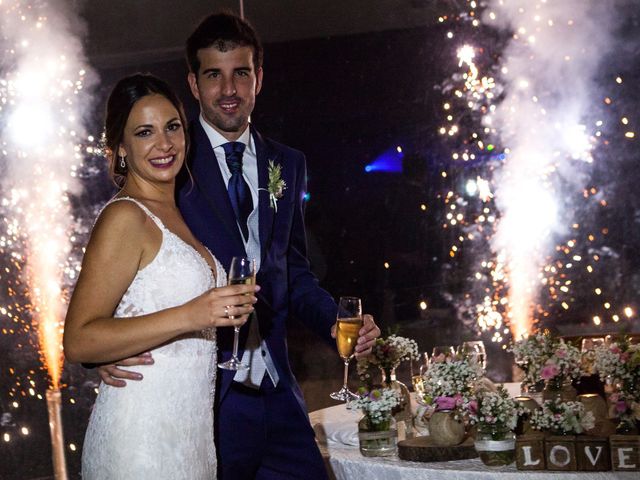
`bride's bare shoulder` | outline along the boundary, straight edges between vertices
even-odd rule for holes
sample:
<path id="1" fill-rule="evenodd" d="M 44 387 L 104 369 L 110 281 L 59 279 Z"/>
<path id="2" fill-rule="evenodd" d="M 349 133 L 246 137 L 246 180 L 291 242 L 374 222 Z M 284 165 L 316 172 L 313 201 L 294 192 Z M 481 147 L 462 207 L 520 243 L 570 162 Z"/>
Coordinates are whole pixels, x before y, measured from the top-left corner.
<path id="1" fill-rule="evenodd" d="M 92 233 L 92 240 L 104 240 L 115 241 L 120 244 L 123 241 L 131 241 L 137 238 L 142 239 L 147 231 L 150 219 L 148 215 L 135 203 L 131 201 L 115 201 L 110 203 L 103 209 L 95 223 Z"/>

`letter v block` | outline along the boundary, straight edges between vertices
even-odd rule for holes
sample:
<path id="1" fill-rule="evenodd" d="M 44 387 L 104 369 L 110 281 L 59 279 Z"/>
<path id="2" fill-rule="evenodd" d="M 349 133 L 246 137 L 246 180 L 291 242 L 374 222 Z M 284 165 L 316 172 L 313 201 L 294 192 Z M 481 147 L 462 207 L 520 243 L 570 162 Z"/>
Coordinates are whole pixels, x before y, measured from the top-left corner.
<path id="1" fill-rule="evenodd" d="M 587 436 L 581 435 L 576 437 L 576 452 L 578 471 L 607 471 L 611 470 L 611 464 L 608 437 Z"/>
<path id="2" fill-rule="evenodd" d="M 640 435 L 611 435 L 609 438 L 611 453 L 611 458 L 613 470 L 620 471 L 640 471 Z"/>
<path id="3" fill-rule="evenodd" d="M 537 432 L 531 432 L 517 437 L 516 442 L 516 466 L 518 470 L 544 470 L 546 466 L 545 460 L 544 443 L 544 434 Z"/>

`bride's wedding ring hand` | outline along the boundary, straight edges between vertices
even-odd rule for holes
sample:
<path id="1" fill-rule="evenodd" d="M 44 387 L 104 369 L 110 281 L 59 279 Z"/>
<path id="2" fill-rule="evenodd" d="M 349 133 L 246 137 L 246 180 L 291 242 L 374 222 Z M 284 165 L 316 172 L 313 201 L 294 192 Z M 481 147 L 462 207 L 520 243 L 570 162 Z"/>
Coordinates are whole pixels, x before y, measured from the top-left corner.
<path id="1" fill-rule="evenodd" d="M 261 288 L 255 285 L 238 284 L 214 288 L 187 303 L 185 307 L 189 309 L 188 320 L 195 330 L 213 327 L 239 326 L 245 323 L 254 309 L 253 305 L 258 301 L 254 294 Z"/>

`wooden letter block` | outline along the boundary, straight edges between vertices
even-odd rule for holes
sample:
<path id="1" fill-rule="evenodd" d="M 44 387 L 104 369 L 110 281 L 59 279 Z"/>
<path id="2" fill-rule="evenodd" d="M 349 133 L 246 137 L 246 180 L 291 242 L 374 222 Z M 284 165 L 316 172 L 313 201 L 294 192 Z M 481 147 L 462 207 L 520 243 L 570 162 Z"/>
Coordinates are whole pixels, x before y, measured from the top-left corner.
<path id="1" fill-rule="evenodd" d="M 578 470 L 583 471 L 607 471 L 611 470 L 611 464 L 608 437 L 597 437 L 580 435 L 576 437 L 576 453 Z"/>
<path id="2" fill-rule="evenodd" d="M 640 435 L 611 435 L 609 438 L 611 453 L 611 459 L 613 470 L 622 471 L 640 471 Z"/>
<path id="3" fill-rule="evenodd" d="M 545 438 L 545 454 L 547 469 L 551 471 L 573 471 L 577 470 L 577 465 L 575 449 L 576 443 L 574 435 L 564 435 L 558 436 L 550 435 Z"/>
<path id="4" fill-rule="evenodd" d="M 545 463 L 544 440 L 544 434 L 537 432 L 533 432 L 527 434 L 518 436 L 516 440 L 516 466 L 518 470 L 544 470 L 546 465 Z"/>

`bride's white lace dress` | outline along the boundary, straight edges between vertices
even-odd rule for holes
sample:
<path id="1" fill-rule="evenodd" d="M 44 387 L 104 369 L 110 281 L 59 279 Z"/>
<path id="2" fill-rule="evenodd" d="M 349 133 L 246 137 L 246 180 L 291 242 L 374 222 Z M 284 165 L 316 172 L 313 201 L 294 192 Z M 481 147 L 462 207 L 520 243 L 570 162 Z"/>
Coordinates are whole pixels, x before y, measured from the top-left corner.
<path id="1" fill-rule="evenodd" d="M 183 336 L 152 350 L 155 364 L 130 368 L 144 375 L 142 381 L 128 381 L 125 388 L 117 388 L 102 384 L 92 412 L 84 442 L 82 458 L 82 480 L 167 479 L 211 480 L 216 478 L 216 460 L 213 436 L 213 403 L 216 369 L 216 352 L 215 329 Z M 118 305 L 115 314 L 117 318 L 142 315 L 183 304 L 214 286 L 226 285 L 226 275 L 220 263 L 214 258 L 217 272 L 216 281 L 207 263 L 195 250 L 166 228 L 161 221 L 139 202 L 135 202 L 151 217 L 162 231 L 163 239 L 158 254 L 151 263 L 139 271 Z"/>

